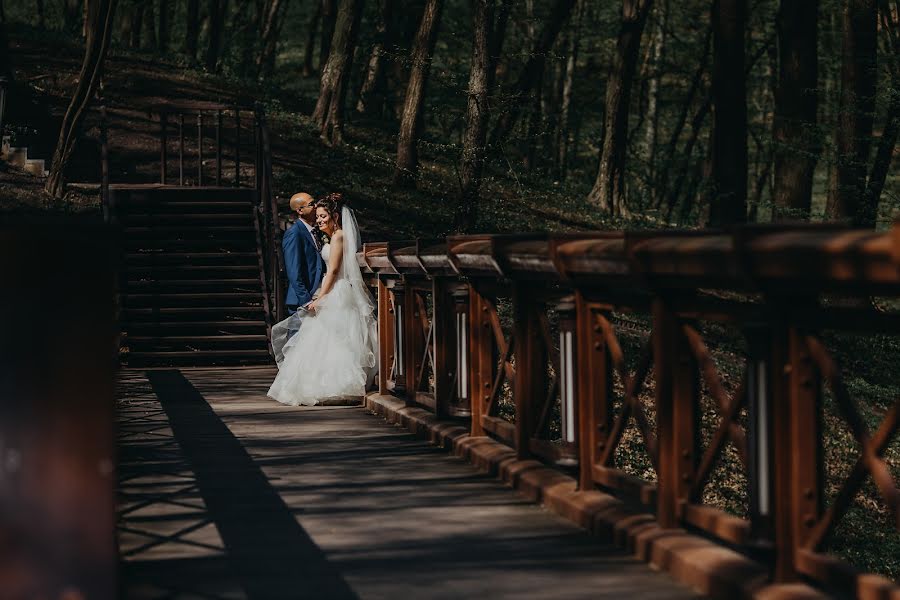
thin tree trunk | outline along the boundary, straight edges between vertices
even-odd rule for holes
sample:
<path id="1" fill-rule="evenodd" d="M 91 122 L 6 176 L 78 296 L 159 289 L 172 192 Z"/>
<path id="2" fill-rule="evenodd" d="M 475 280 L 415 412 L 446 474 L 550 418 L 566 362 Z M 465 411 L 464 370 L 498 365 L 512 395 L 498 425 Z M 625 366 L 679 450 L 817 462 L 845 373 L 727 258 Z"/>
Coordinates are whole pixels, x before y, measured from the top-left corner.
<path id="1" fill-rule="evenodd" d="M 199 0 L 187 0 L 187 18 L 185 48 L 185 53 L 191 63 L 195 62 L 197 57 L 199 32 Z"/>
<path id="2" fill-rule="evenodd" d="M 457 207 L 454 230 L 465 231 L 471 230 L 477 218 L 478 208 L 478 199 L 485 156 L 489 110 L 488 100 L 493 78 L 495 74 L 494 63 L 496 56 L 491 54 L 494 23 L 494 0 L 473 0 L 473 35 L 472 56 L 466 116 L 466 127 L 464 131 L 461 176 L 461 199 Z"/>
<path id="3" fill-rule="evenodd" d="M 44 0 L 36 0 L 36 7 L 38 15 L 39 22 L 39 26 L 42 30 L 46 27 L 45 16 L 45 5 Z"/>
<path id="4" fill-rule="evenodd" d="M 319 71 L 322 72 L 328 61 L 333 38 L 335 31 L 338 7 L 337 6 L 337 0 L 321 0 L 321 34 L 319 58 Z"/>
<path id="5" fill-rule="evenodd" d="M 226 15 L 228 0 L 209 0 L 209 40 L 205 62 L 206 71 L 215 72 L 217 68 L 221 46 L 224 21 Z"/>
<path id="6" fill-rule="evenodd" d="M 652 205 L 656 203 L 654 197 L 656 190 L 653 184 L 655 180 L 659 114 L 658 108 L 659 102 L 659 87 L 663 53 L 665 48 L 668 18 L 668 0 L 657 5 L 657 18 L 651 62 L 651 75 L 648 81 L 646 126 L 643 143 L 643 154 L 648 165 L 646 175 L 650 183 L 647 195 Z"/>
<path id="7" fill-rule="evenodd" d="M 376 26 L 376 36 L 370 54 L 363 83 L 361 88 L 356 110 L 362 114 L 369 112 L 373 107 L 373 102 L 376 95 L 383 87 L 384 77 L 384 63 L 386 59 L 386 50 L 390 44 L 390 27 L 393 17 L 393 10 L 394 0 L 381 0 L 378 20 Z"/>
<path id="8" fill-rule="evenodd" d="M 64 0 L 63 4 L 64 12 L 64 23 L 65 29 L 71 33 L 76 33 L 83 28 L 83 11 L 82 0 Z"/>
<path id="9" fill-rule="evenodd" d="M 278 39 L 280 13 L 285 4 L 282 0 L 269 0 L 266 4 L 263 15 L 262 24 L 260 35 L 261 45 L 261 50 L 257 57 L 256 64 L 256 70 L 257 78 L 263 75 L 267 65 L 274 61 L 274 57 Z"/>
<path id="10" fill-rule="evenodd" d="M 747 147 L 747 109 L 745 67 L 745 43 L 747 12 L 747 0 L 715 0 L 713 6 L 714 52 L 713 79 L 712 83 L 714 115 L 712 142 L 712 184 L 708 226 L 714 227 L 746 222 L 748 162 Z"/>
<path id="11" fill-rule="evenodd" d="M 425 93 L 430 71 L 431 62 L 437 38 L 443 5 L 443 0 L 428 0 L 415 38 L 411 53 L 411 68 L 398 137 L 397 156 L 396 166 L 393 180 L 395 185 L 406 186 L 414 186 L 418 171 L 417 145 L 421 129 Z"/>
<path id="12" fill-rule="evenodd" d="M 708 66 L 712 42 L 712 26 L 706 32 L 704 43 L 704 48 L 701 60 L 692 78 L 685 101 L 682 106 L 682 110 L 666 146 L 665 153 L 666 160 L 659 174 L 656 188 L 660 192 L 655 206 L 657 210 L 661 207 L 663 199 L 667 197 L 665 193 L 668 188 L 669 176 L 673 163 L 678 155 L 676 153 L 678 141 L 687 123 L 691 108 L 698 92 L 703 82 L 703 76 Z"/>
<path id="13" fill-rule="evenodd" d="M 315 73 L 315 69 L 313 65 L 313 55 L 320 21 L 322 13 L 322 2 L 315 2 L 315 8 L 310 18 L 307 30 L 307 35 L 304 47 L 304 59 L 302 73 L 302 77 L 310 77 Z"/>
<path id="14" fill-rule="evenodd" d="M 817 57 L 817 32 L 818 0 L 782 0 L 777 19 L 779 58 L 778 87 L 776 91 L 774 128 L 775 158 L 774 174 L 776 219 L 781 220 L 800 217 L 808 217 L 811 207 L 813 176 L 821 145 L 813 129 L 816 123 L 818 70 Z"/>
<path id="15" fill-rule="evenodd" d="M 875 222 L 875 208 L 866 202 L 866 174 L 874 119 L 877 76 L 876 64 L 877 48 L 877 13 L 876 0 L 843 0 L 842 39 L 841 91 L 839 105 L 838 126 L 835 131 L 835 149 L 837 154 L 829 198 L 828 215 L 834 218 L 848 218 L 858 225 L 872 227 Z"/>
<path id="16" fill-rule="evenodd" d="M 59 138 L 54 153 L 45 187 L 46 192 L 57 199 L 63 197 L 65 192 L 64 171 L 72 154 L 85 113 L 93 98 L 101 77 L 105 58 L 108 49 L 116 3 L 116 0 L 89 0 L 92 6 L 90 11 L 92 19 L 87 31 L 85 55 L 74 94 L 62 121 Z"/>
<path id="17" fill-rule="evenodd" d="M 341 0 L 335 22 L 333 39 L 331 43 L 327 62 L 322 70 L 320 92 L 313 116 L 319 128 L 323 141 L 328 144 L 335 145 L 342 143 L 343 135 L 344 107 L 348 80 L 352 65 L 352 61 L 363 4 L 363 0 Z"/>
<path id="18" fill-rule="evenodd" d="M 134 5 L 132 15 L 131 38 L 131 47 L 138 50 L 142 44 L 143 22 L 144 14 L 146 10 L 145 4 L 141 2 Z"/>
<path id="19" fill-rule="evenodd" d="M 156 49 L 157 45 L 156 26 L 156 17 L 154 13 L 154 4 L 151 2 L 145 4 L 145 11 L 144 25 L 146 32 L 146 47 L 150 49 Z"/>
<path id="20" fill-rule="evenodd" d="M 501 116 L 493 132 L 492 138 L 495 142 L 504 139 L 515 126 L 521 114 L 523 106 L 530 106 L 537 89 L 542 79 L 547 55 L 554 45 L 559 33 L 570 15 L 577 0 L 556 0 L 549 16 L 546 20 L 542 35 L 537 40 L 526 64 L 509 93 L 511 99 L 508 111 Z"/>
<path id="21" fill-rule="evenodd" d="M 593 188 L 588 197 L 588 201 L 596 205 L 607 214 L 614 216 L 625 216 L 629 213 L 625 202 L 625 168 L 627 153 L 627 128 L 631 89 L 635 73 L 641 38 L 648 14 L 653 0 L 623 0 L 622 15 L 616 54 L 607 86 L 604 131 L 599 169 Z"/>
<path id="22" fill-rule="evenodd" d="M 581 0 L 576 11 L 578 17 L 569 40 L 563 85 L 561 95 L 558 152 L 557 158 L 558 168 L 557 176 L 559 180 L 564 180 L 568 172 L 569 150 L 572 143 L 571 134 L 572 124 L 571 105 L 577 61 L 583 16 L 585 9 L 585 1 Z"/>
<path id="23" fill-rule="evenodd" d="M 171 8 L 172 10 L 171 0 L 159 0 L 159 22 L 158 45 L 159 51 L 163 53 L 167 52 L 169 43 L 169 19 Z"/>

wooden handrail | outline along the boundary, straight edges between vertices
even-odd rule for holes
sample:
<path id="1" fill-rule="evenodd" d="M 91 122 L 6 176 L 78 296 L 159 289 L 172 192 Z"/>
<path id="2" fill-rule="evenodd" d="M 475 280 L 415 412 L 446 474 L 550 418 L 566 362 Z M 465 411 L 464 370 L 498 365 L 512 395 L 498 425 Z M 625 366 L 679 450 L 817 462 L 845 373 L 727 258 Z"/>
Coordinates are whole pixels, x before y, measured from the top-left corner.
<path id="1" fill-rule="evenodd" d="M 880 576 L 854 574 L 848 565 L 820 552 L 826 536 L 840 520 L 866 474 L 873 473 L 886 506 L 900 516 L 900 491 L 881 455 L 900 424 L 900 400 L 869 433 L 819 332 L 832 329 L 900 335 L 900 317 L 873 309 L 867 299 L 873 295 L 900 297 L 900 227 L 884 233 L 830 226 L 747 226 L 731 231 L 663 231 L 457 236 L 446 241 L 418 240 L 366 244 L 356 258 L 377 290 L 381 368 L 378 391 L 398 395 L 441 414 L 468 415 L 471 435 L 490 435 L 513 448 L 520 458 L 538 458 L 555 465 L 577 462 L 582 488 L 599 487 L 652 510 L 661 526 L 696 530 L 768 562 L 777 582 L 810 577 L 829 589 L 852 595 L 900 590 Z M 822 433 L 813 425 L 821 419 L 821 389 L 831 387 L 844 419 L 865 451 L 832 506 L 824 510 Z M 736 449 L 748 482 L 748 517 L 739 518 L 702 502 L 712 469 L 730 442 Z M 725 322 L 743 334 L 748 347 L 742 383 L 734 392 L 724 386 L 699 321 Z M 633 416 L 656 481 L 641 479 L 616 468 L 615 456 Z M 614 310 L 649 313 L 650 336 L 636 361 L 628 361 Z M 705 444 L 699 435 L 702 389 L 714 400 L 717 421 Z M 560 440 L 549 440 L 547 426 L 555 402 L 566 424 Z M 511 390 L 515 408 L 514 424 L 498 413 L 499 398 Z M 838 293 L 858 299 L 837 307 L 819 300 L 821 295 Z M 652 374 L 654 421 L 644 414 Z M 511 322 L 500 307 L 511 301 Z"/>

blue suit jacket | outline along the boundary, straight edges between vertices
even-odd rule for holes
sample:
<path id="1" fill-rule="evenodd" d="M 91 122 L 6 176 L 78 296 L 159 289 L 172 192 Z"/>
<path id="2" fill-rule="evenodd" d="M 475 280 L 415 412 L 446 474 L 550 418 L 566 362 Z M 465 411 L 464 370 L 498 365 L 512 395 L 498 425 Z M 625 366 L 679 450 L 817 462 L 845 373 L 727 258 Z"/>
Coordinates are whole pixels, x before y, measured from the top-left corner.
<path id="1" fill-rule="evenodd" d="M 324 263 L 306 226 L 302 222 L 298 221 L 284 233 L 282 242 L 285 267 L 288 282 L 288 286 L 285 304 L 302 306 L 310 302 L 314 293 L 321 284 Z"/>

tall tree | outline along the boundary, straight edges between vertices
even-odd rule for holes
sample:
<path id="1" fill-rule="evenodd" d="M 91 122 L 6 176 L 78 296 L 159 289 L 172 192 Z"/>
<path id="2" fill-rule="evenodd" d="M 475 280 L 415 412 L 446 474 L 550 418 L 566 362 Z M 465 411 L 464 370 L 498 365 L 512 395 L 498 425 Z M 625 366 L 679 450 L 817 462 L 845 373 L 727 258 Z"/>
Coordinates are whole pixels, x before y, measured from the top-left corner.
<path id="1" fill-rule="evenodd" d="M 370 52 L 364 78 L 356 108 L 359 113 L 366 113 L 371 110 L 375 95 L 383 85 L 384 75 L 384 64 L 390 42 L 391 25 L 393 17 L 393 9 L 395 0 L 380 0 L 378 18 L 376 22 L 376 36 Z"/>
<path id="2" fill-rule="evenodd" d="M 64 12 L 63 16 L 65 29 L 71 33 L 76 33 L 82 29 L 84 17 L 82 0 L 63 0 L 63 8 Z"/>
<path id="3" fill-rule="evenodd" d="M 773 138 L 775 145 L 774 175 L 776 220 L 781 220 L 808 216 L 811 206 L 813 177 L 821 146 L 818 136 L 813 130 L 816 122 L 818 67 L 817 36 L 818 0 L 781 0 L 777 20 L 778 55 L 779 63 L 778 84 L 775 97 L 775 112 Z"/>
<path id="4" fill-rule="evenodd" d="M 598 173 L 592 189 L 588 196 L 588 201 L 600 207 L 605 213 L 615 216 L 624 216 L 628 214 L 625 198 L 625 168 L 627 152 L 627 129 L 631 89 L 636 69 L 642 34 L 653 0 L 623 0 L 621 19 L 616 52 L 610 72 L 607 85 L 604 129 Z"/>
<path id="5" fill-rule="evenodd" d="M 322 2 L 316 2 L 307 27 L 306 39 L 304 47 L 304 60 L 302 70 L 302 77 L 311 77 L 315 71 L 313 64 L 313 57 L 316 39 L 318 39 L 317 35 L 322 12 Z"/>
<path id="6" fill-rule="evenodd" d="M 341 0 L 336 17 L 333 36 L 327 62 L 322 70 L 319 95 L 313 115 L 314 120 L 319 128 L 323 141 L 328 144 L 335 145 L 342 143 L 346 95 L 356 41 L 364 0 Z"/>
<path id="7" fill-rule="evenodd" d="M 161 53 L 167 52 L 170 38 L 169 23 L 170 12 L 172 8 L 171 0 L 159 0 L 159 15 L 158 48 Z"/>
<path id="8" fill-rule="evenodd" d="M 227 13 L 227 6 L 228 0 L 209 0 L 208 4 L 209 10 L 209 33 L 208 46 L 205 61 L 206 70 L 211 72 L 216 71 L 220 55 L 225 16 Z"/>
<path id="9" fill-rule="evenodd" d="M 87 0 L 88 6 L 89 26 L 87 30 L 85 54 L 74 94 L 62 121 L 59 138 L 53 156 L 45 188 L 47 193 L 58 198 L 63 197 L 65 190 L 64 171 L 73 151 L 84 116 L 99 84 L 108 47 L 117 0 Z"/>
<path id="10" fill-rule="evenodd" d="M 662 74 L 663 55 L 666 44 L 669 9 L 669 1 L 665 0 L 656 5 L 655 25 L 650 55 L 650 71 L 647 84 L 647 96 L 646 123 L 641 150 L 647 165 L 646 171 L 647 179 L 650 183 L 647 190 L 647 196 L 653 196 L 656 192 L 653 185 L 656 169 L 656 157 L 659 123 L 659 110 L 660 82 Z M 651 197 L 651 202 L 655 199 Z"/>
<path id="11" fill-rule="evenodd" d="M 745 44 L 747 13 L 747 0 L 714 0 L 712 16 L 714 36 L 714 50 L 712 87 L 713 109 L 712 160 L 712 187 L 710 200 L 708 225 L 714 227 L 746 222 L 748 164 L 747 145 L 747 109 L 745 67 Z"/>
<path id="12" fill-rule="evenodd" d="M 523 107 L 531 107 L 534 97 L 538 92 L 543 75 L 547 54 L 551 51 L 562 28 L 568 19 L 577 0 L 556 0 L 548 17 L 544 22 L 544 27 L 541 36 L 537 38 L 529 58 L 516 81 L 508 93 L 511 99 L 507 112 L 499 117 L 492 136 L 494 141 L 504 139 L 514 127 L 521 115 Z"/>
<path id="13" fill-rule="evenodd" d="M 185 52 L 190 62 L 196 61 L 198 48 L 199 31 L 200 27 L 199 10 L 199 0 L 187 0 L 186 24 Z"/>
<path id="14" fill-rule="evenodd" d="M 263 7 L 260 32 L 261 48 L 256 61 L 256 71 L 257 77 L 269 74 L 273 67 L 278 36 L 282 22 L 281 13 L 286 3 L 282 0 L 268 0 Z"/>
<path id="15" fill-rule="evenodd" d="M 319 57 L 319 71 L 322 72 L 329 59 L 330 51 L 335 32 L 338 8 L 337 0 L 321 0 L 321 33 Z"/>
<path id="16" fill-rule="evenodd" d="M 876 67 L 877 39 L 877 0 L 843 0 L 842 34 L 841 88 L 838 112 L 838 125 L 835 131 L 836 164 L 833 173 L 828 204 L 828 215 L 837 218 L 850 218 L 858 225 L 873 226 L 875 222 L 875 207 L 866 203 L 866 179 L 874 118 L 877 74 Z"/>
<path id="17" fill-rule="evenodd" d="M 495 0 L 473 0 L 473 36 L 471 69 L 467 94 L 466 125 L 463 138 L 461 185 L 461 196 L 456 211 L 454 229 L 461 231 L 469 230 L 474 226 L 477 216 L 478 199 L 485 157 L 488 125 L 490 114 L 489 99 L 496 73 L 497 51 L 502 43 L 497 37 L 503 35 L 510 7 L 511 0 L 504 0 L 495 12 Z"/>
<path id="18" fill-rule="evenodd" d="M 146 5 L 142 2 L 135 2 L 132 7 L 131 39 L 130 46 L 135 49 L 139 49 L 142 45 L 143 25 L 143 21 L 146 10 Z"/>
<path id="19" fill-rule="evenodd" d="M 444 0 L 427 0 L 423 14 L 413 45 L 411 55 L 411 69 L 403 109 L 398 138 L 396 167 L 393 180 L 395 185 L 414 186 L 418 170 L 418 162 L 417 145 L 421 130 L 425 91 L 430 71 L 431 62 L 437 37 Z"/>

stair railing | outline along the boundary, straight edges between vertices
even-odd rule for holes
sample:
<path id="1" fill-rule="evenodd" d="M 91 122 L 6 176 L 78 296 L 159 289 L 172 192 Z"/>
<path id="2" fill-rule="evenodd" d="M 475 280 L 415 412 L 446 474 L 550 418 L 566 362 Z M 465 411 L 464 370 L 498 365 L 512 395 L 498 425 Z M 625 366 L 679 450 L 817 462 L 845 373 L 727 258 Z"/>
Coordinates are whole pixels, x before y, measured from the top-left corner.
<path id="1" fill-rule="evenodd" d="M 259 103 L 255 109 L 257 141 L 257 186 L 259 200 L 256 211 L 260 219 L 261 244 L 263 249 L 263 268 L 268 306 L 267 314 L 269 329 L 276 322 L 286 317 L 284 302 L 284 262 L 282 254 L 278 207 L 272 188 L 272 168 L 270 140 L 264 109 Z"/>

